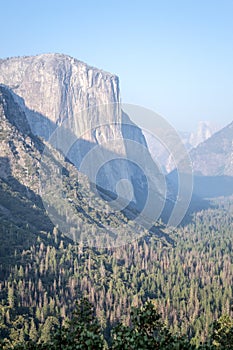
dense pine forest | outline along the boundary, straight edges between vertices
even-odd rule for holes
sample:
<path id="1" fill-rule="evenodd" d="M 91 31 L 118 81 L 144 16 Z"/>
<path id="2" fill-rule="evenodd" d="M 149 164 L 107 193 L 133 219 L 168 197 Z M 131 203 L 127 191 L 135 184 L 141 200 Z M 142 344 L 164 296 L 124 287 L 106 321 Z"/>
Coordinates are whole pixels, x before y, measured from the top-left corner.
<path id="1" fill-rule="evenodd" d="M 232 333 L 233 300 L 232 295 L 233 267 L 232 239 L 233 225 L 233 199 L 222 199 L 212 204 L 212 208 L 196 213 L 190 223 L 173 231 L 167 231 L 171 240 L 159 239 L 151 234 L 124 247 L 112 249 L 97 250 L 77 245 L 60 234 L 56 228 L 49 232 L 39 233 L 29 231 L 29 228 L 20 228 L 1 222 L 1 240 L 0 291 L 0 337 L 3 349 L 11 349 L 20 344 L 30 347 L 31 342 L 40 346 L 53 341 L 55 329 L 67 329 L 67 322 L 73 318 L 76 302 L 85 296 L 93 306 L 100 333 L 104 343 L 111 343 L 113 329 L 120 331 L 120 338 L 129 331 L 129 337 L 133 337 L 132 332 L 132 310 L 144 310 L 149 301 L 153 303 L 154 311 L 169 334 L 185 340 L 189 347 L 199 348 L 206 342 L 216 347 L 220 343 L 211 341 L 213 332 L 217 319 L 229 328 L 227 332 Z M 97 348 L 90 345 L 87 349 Z M 118 327 L 124 327 L 121 332 Z M 226 336 L 229 342 L 230 336 Z"/>

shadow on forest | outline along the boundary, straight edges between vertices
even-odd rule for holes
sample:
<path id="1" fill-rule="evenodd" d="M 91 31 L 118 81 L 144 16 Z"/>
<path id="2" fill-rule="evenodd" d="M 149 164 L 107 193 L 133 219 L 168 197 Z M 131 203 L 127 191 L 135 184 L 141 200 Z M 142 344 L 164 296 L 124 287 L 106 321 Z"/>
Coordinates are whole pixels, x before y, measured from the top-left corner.
<path id="1" fill-rule="evenodd" d="M 39 234 L 45 237 L 42 231 L 47 233 L 53 231 L 54 225 L 47 216 L 40 196 L 35 193 L 30 189 L 22 184 L 9 173 L 11 168 L 9 160 L 5 157 L 0 157 L 0 168 L 4 165 L 5 168 L 7 165 L 8 176 L 5 178 L 0 178 L 0 196 L 1 200 L 0 205 L 0 232 L 1 240 L 0 255 L 2 259 L 5 256 L 9 258 L 13 253 L 15 249 L 20 250 L 27 249 L 37 238 Z"/>

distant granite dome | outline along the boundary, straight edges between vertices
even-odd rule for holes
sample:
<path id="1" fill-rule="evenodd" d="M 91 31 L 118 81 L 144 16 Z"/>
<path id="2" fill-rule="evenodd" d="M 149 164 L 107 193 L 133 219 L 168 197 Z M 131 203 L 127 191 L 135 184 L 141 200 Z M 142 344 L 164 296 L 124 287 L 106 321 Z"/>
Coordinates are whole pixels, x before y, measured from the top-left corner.
<path id="1" fill-rule="evenodd" d="M 197 147 L 199 144 L 203 142 L 209 138 L 216 132 L 219 130 L 220 130 L 220 126 L 208 121 L 200 121 L 198 124 L 197 131 L 191 133 L 188 140 L 189 144 L 193 147 Z"/>

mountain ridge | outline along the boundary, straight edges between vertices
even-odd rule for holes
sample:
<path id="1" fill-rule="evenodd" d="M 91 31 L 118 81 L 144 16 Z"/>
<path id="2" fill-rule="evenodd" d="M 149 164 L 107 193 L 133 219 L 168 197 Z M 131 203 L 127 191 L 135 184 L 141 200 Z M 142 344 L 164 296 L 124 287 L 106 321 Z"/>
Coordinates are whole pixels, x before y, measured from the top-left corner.
<path id="1" fill-rule="evenodd" d="M 112 200 L 111 194 L 98 187 L 99 194 L 97 199 L 93 185 L 86 176 L 78 171 L 71 162 L 67 161 L 61 154 L 36 136 L 31 133 L 25 114 L 17 104 L 9 88 L 0 86 L 0 137 L 1 143 L 0 166 L 0 188 L 1 196 L 0 219 L 8 220 L 8 224 L 12 223 L 35 230 L 51 232 L 56 225 L 68 238 L 80 241 L 85 241 L 91 246 L 106 244 L 111 246 L 117 239 L 119 243 L 138 238 L 150 233 L 128 217 L 137 214 L 129 208 L 124 213 L 110 208 L 106 203 L 106 199 Z M 169 241 L 169 236 L 157 227 L 151 228 L 151 233 L 163 237 Z M 76 233 L 74 237 L 74 225 L 77 225 Z M 53 178 L 56 173 L 58 177 Z"/>
<path id="2" fill-rule="evenodd" d="M 33 55 L 12 56 L 11 56 L 0 58 L 0 62 L 3 61 L 15 60 L 20 59 L 25 59 L 33 57 L 39 57 L 37 58 L 44 56 L 42 57 L 50 56 L 68 58 L 84 65 L 85 65 L 91 69 L 95 69 L 106 74 L 107 75 L 114 76 L 118 78 L 117 74 L 111 73 L 111 72 L 104 69 L 98 68 L 95 65 L 89 64 L 82 60 L 80 60 L 76 58 L 71 55 L 65 53 L 53 52 L 43 52 L 45 53 L 40 53 Z"/>
<path id="3" fill-rule="evenodd" d="M 233 122 L 229 123 L 229 124 L 192 150 L 191 150 L 190 154 L 193 164 L 194 174 L 198 175 L 213 176 L 218 176 L 222 175 L 233 176 Z"/>

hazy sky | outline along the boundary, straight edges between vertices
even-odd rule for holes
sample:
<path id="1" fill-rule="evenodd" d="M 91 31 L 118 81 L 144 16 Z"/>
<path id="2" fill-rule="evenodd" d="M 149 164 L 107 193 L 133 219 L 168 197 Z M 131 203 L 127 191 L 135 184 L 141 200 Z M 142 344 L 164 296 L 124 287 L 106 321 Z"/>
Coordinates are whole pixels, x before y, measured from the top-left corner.
<path id="1" fill-rule="evenodd" d="M 1 24 L 0 57 L 28 55 L 50 52 L 66 53 L 90 64 L 117 74 L 120 78 L 122 102 L 137 104 L 157 111 L 176 127 L 181 130 L 194 129 L 198 120 L 210 120 L 223 125 L 233 121 L 233 0 L 171 0 L 137 1 L 117 0 L 113 1 L 63 0 L 0 0 Z"/>

